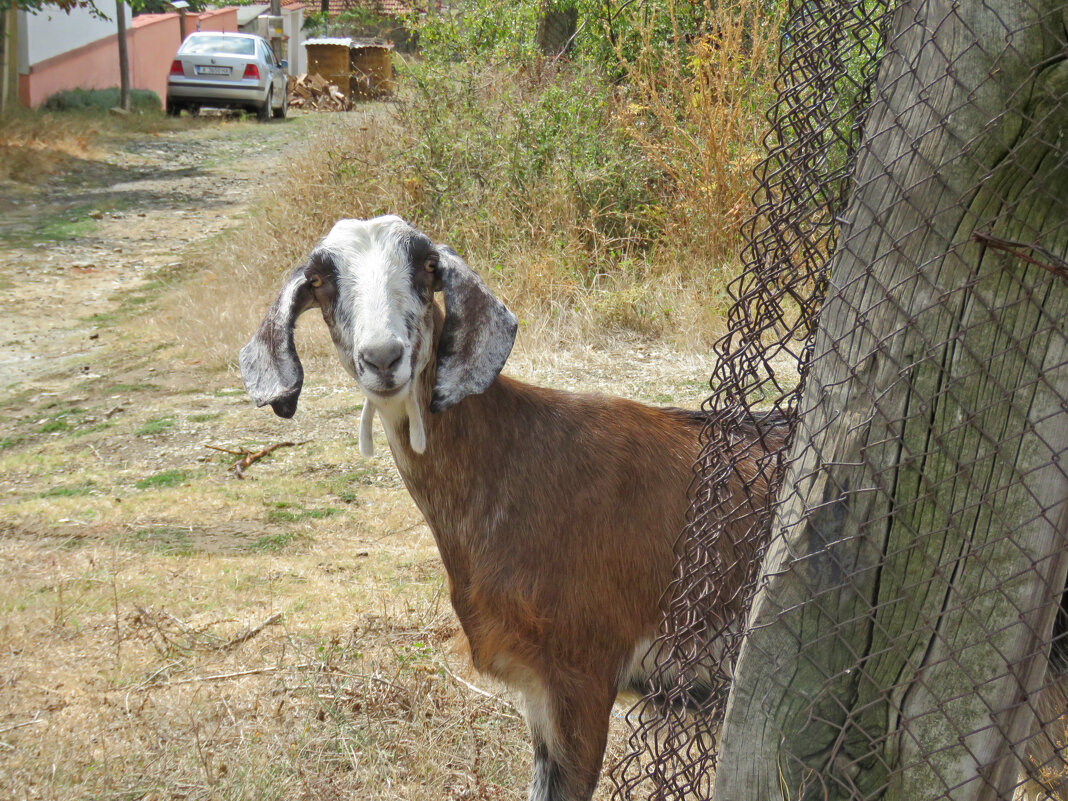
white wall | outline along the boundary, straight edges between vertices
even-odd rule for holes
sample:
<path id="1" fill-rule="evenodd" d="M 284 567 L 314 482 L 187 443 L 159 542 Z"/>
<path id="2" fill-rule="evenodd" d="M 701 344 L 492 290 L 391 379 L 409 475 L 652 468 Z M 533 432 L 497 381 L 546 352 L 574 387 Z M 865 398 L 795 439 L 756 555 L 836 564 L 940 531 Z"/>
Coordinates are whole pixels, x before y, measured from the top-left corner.
<path id="1" fill-rule="evenodd" d="M 303 45 L 304 39 L 304 34 L 302 30 L 303 20 L 303 9 L 295 8 L 290 10 L 282 9 L 284 35 L 288 36 L 288 65 L 287 72 L 291 75 L 299 75 L 305 73 L 307 61 L 306 51 Z"/>
<path id="2" fill-rule="evenodd" d="M 19 73 L 27 74 L 29 66 L 117 33 L 116 10 L 113 4 L 109 6 L 106 1 L 101 3 L 102 9 L 111 18 L 105 19 L 93 15 L 88 9 L 75 8 L 68 14 L 55 7 L 45 6 L 40 12 L 18 12 Z M 124 4 L 123 7 L 129 28 L 130 20 L 130 7 Z"/>

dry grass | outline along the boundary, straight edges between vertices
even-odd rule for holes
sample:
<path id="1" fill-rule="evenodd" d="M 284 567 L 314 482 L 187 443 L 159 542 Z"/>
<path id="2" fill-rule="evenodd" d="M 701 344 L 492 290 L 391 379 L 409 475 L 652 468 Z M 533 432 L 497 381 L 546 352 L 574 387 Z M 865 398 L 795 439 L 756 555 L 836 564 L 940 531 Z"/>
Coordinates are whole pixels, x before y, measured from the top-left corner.
<path id="1" fill-rule="evenodd" d="M 0 784 L 20 799 L 522 798 L 530 769 L 529 738 L 510 698 L 490 698 L 502 689 L 470 673 L 433 540 L 402 485 L 380 438 L 375 460 L 359 457 L 355 434 L 361 401 L 332 360 L 310 359 L 302 412 L 290 423 L 250 408 L 233 373 L 207 373 L 162 350 L 146 354 L 142 331 L 129 328 L 105 372 L 131 374 L 163 359 L 172 367 L 155 388 L 73 388 L 77 406 L 51 396 L 4 397 L 0 476 L 6 498 L 0 512 Z M 565 388 L 611 390 L 638 398 L 693 406 L 703 394 L 700 360 L 651 348 L 626 352 L 516 353 L 510 373 Z M 285 438 L 307 443 L 278 451 L 253 466 L 242 482 L 229 469 L 234 458 L 203 446 L 259 446 Z M 616 720 L 612 758 L 623 749 L 625 728 Z M 52 432 L 46 422 L 61 413 L 70 427 Z"/>
<path id="2" fill-rule="evenodd" d="M 353 415 L 352 398 L 336 399 L 300 432 L 309 444 L 256 464 L 249 480 L 235 480 L 226 457 L 204 449 L 203 443 L 254 443 L 274 435 L 275 422 L 252 414 L 224 384 L 194 392 L 135 393 L 137 405 L 104 431 L 73 419 L 71 430 L 39 434 L 42 411 L 32 399 L 28 417 L 10 409 L 21 444 L 0 450 L 0 473 L 10 500 L 0 510 L 0 783 L 18 797 L 79 798 L 429 798 L 462 797 L 479 784 L 515 797 L 525 775 L 525 733 L 508 704 L 473 693 L 455 677 L 465 671 L 463 658 L 451 652 L 455 630 L 432 540 L 386 459 L 369 463 L 357 457 L 341 419 Z M 175 419 L 165 434 L 136 435 L 150 420 Z M 111 398 L 90 396 L 81 401 L 89 416 Z M 309 401 L 332 399 L 321 387 L 312 387 Z"/>
<path id="3" fill-rule="evenodd" d="M 455 627 L 440 602 L 440 582 L 429 577 L 434 555 L 405 539 L 368 557 L 359 549 L 346 561 L 320 546 L 281 559 L 229 556 L 154 557 L 96 545 L 42 559 L 20 555 L 9 541 L 3 556 L 25 568 L 5 577 L 5 697 L 0 772 L 8 789 L 55 798 L 119 797 L 350 798 L 374 787 L 396 798 L 462 797 L 478 784 L 515 790 L 521 781 L 522 725 L 509 705 L 471 693 L 455 676 L 463 661 L 450 657 L 446 644 Z M 283 611 L 282 620 L 246 642 L 229 646 L 253 625 Z M 382 588 L 377 573 L 395 577 L 397 562 L 407 566 L 404 589 Z"/>
<path id="4" fill-rule="evenodd" d="M 198 126 L 204 122 L 190 118 L 174 119 L 159 113 L 133 114 L 127 117 L 119 117 L 100 112 L 44 112 L 17 107 L 0 117 L 0 181 L 36 184 L 79 161 L 96 161 L 102 157 L 104 149 L 114 144 L 115 140 L 132 135 L 149 134 Z"/>

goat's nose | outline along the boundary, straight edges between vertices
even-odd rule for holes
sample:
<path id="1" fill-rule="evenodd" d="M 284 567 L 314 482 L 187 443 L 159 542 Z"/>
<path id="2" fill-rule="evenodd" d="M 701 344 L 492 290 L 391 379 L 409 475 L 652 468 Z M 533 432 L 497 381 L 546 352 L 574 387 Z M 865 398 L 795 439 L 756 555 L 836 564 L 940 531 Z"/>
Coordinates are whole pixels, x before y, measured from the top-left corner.
<path id="1" fill-rule="evenodd" d="M 359 350 L 359 357 L 362 363 L 380 373 L 386 373 L 392 371 L 399 363 L 403 355 L 404 348 L 402 343 L 395 339 L 372 343 L 364 346 Z"/>

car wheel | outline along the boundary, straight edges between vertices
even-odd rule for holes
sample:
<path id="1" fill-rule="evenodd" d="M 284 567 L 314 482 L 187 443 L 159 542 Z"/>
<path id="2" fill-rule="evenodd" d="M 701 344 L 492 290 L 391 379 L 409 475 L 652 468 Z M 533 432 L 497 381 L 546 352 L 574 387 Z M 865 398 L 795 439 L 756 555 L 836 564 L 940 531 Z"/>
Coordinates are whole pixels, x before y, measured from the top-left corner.
<path id="1" fill-rule="evenodd" d="M 273 116 L 277 119 L 283 119 L 286 117 L 288 109 L 288 92 L 283 93 L 283 99 L 280 109 L 273 109 Z"/>
<path id="2" fill-rule="evenodd" d="M 270 88 L 263 104 L 257 108 L 257 117 L 260 122 L 265 122 L 270 119 L 272 112 L 272 96 L 273 92 Z"/>
<path id="3" fill-rule="evenodd" d="M 180 115 L 182 107 L 179 103 L 168 98 L 165 109 L 167 115 L 176 117 Z"/>
<path id="4" fill-rule="evenodd" d="M 200 106 L 196 104 L 192 104 L 187 107 L 188 113 L 189 111 L 190 116 L 198 116 L 200 112 Z"/>

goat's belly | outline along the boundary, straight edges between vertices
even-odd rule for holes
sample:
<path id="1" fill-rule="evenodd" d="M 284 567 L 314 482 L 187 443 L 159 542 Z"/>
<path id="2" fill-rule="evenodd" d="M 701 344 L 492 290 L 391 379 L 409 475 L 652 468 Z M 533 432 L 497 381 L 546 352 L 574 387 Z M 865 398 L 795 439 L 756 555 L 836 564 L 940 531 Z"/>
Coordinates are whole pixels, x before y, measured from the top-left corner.
<path id="1" fill-rule="evenodd" d="M 680 665 L 671 660 L 671 656 L 666 654 L 666 665 L 657 667 L 660 646 L 655 646 L 652 640 L 647 639 L 637 645 L 620 675 L 618 686 L 618 697 L 633 704 L 648 696 L 653 703 L 664 703 L 668 686 L 676 684 Z M 690 710 L 704 707 L 717 683 L 713 675 L 718 662 L 718 653 L 709 655 L 708 659 L 691 663 L 684 668 L 688 678 L 687 693 L 681 704 Z"/>

